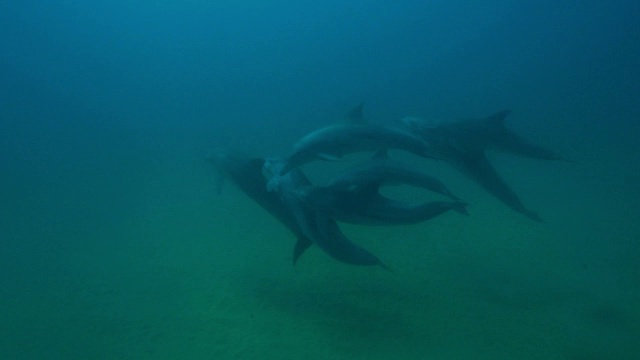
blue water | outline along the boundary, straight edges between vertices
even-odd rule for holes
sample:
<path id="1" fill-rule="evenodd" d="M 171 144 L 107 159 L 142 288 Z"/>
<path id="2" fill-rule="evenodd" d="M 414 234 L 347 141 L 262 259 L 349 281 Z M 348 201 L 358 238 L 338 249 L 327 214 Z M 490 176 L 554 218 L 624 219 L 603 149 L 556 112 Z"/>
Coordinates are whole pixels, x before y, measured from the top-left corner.
<path id="1" fill-rule="evenodd" d="M 188 1 L 7 1 L 0 3 L 0 346 L 0 359 L 175 359 L 304 359 L 636 359 L 640 357 L 640 227 L 636 218 L 640 211 L 640 70 L 639 2 L 633 1 L 297 1 Z M 342 225 L 347 236 L 383 259 L 395 272 L 343 265 L 313 248 L 292 268 L 291 251 L 295 238 L 233 185 L 216 194 L 214 172 L 202 158 L 212 150 L 234 149 L 253 156 L 286 155 L 298 137 L 335 122 L 362 100 L 369 121 L 388 125 L 407 115 L 449 119 L 482 117 L 507 107 L 513 110 L 506 125 L 528 139 L 563 154 L 575 163 L 543 162 L 490 153 L 491 161 L 528 206 L 539 212 L 546 222 L 537 224 L 512 211 L 450 168 L 416 157 L 403 158 L 439 178 L 470 205 L 468 218 L 451 213 L 419 225 L 386 228 Z M 356 156 L 338 164 L 315 163 L 305 168 L 314 181 L 325 181 L 339 168 L 363 159 Z"/>

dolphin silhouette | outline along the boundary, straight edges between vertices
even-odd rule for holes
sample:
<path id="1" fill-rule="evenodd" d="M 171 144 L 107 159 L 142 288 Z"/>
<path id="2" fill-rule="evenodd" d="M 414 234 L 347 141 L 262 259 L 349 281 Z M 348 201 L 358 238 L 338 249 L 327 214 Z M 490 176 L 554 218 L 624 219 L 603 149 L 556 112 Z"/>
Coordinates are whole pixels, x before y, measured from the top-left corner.
<path id="1" fill-rule="evenodd" d="M 450 210 L 454 210 L 466 215 L 466 204 L 462 202 L 447 189 L 444 184 L 432 177 L 414 170 L 401 163 L 377 157 L 374 160 L 347 171 L 333 180 L 327 186 L 310 186 L 302 187 L 295 193 L 302 201 L 319 211 L 339 221 L 358 224 L 371 225 L 389 225 L 412 224 L 431 219 Z M 457 201 L 452 202 L 440 201 L 435 201 L 416 204 L 410 204 L 394 200 L 379 194 L 379 187 L 405 184 L 423 188 L 449 197 Z"/>
<path id="2" fill-rule="evenodd" d="M 315 131 L 305 136 L 294 145 L 293 151 L 289 156 L 279 175 L 284 175 L 290 170 L 316 160 L 336 160 L 347 154 L 368 151 L 376 151 L 386 149 L 397 149 L 406 151 L 422 157 L 432 158 L 436 157 L 428 144 L 424 140 L 401 129 L 391 127 L 359 123 L 347 123 L 326 127 Z"/>
<path id="3" fill-rule="evenodd" d="M 525 157 L 548 160 L 564 160 L 561 156 L 550 150 L 531 143 L 508 129 L 504 125 L 504 119 L 510 114 L 510 110 L 504 110 L 482 119 L 471 119 L 452 122 L 435 122 L 420 118 L 408 117 L 401 120 L 402 124 L 412 133 L 420 137 L 429 143 L 440 158 L 460 171 L 510 208 L 536 221 L 543 221 L 538 215 L 524 206 L 519 198 L 497 172 L 486 156 L 485 151 L 489 149 L 506 152 Z"/>
<path id="4" fill-rule="evenodd" d="M 317 210 L 336 220 L 354 224 L 384 226 L 394 225 L 413 224 L 429 220 L 451 210 L 467 215 L 465 208 L 467 204 L 459 201 L 432 201 L 416 204 L 410 204 L 391 199 L 380 194 L 377 187 L 360 187 L 351 191 L 334 191 L 325 187 L 310 187 L 300 189 L 296 194 L 302 201 Z"/>
<path id="5" fill-rule="evenodd" d="M 371 160 L 347 170 L 337 177 L 332 180 L 326 187 L 334 191 L 347 191 L 352 190 L 356 187 L 363 186 L 377 185 L 381 187 L 405 184 L 421 188 L 446 196 L 453 200 L 460 200 L 441 182 L 437 179 L 414 169 L 401 162 L 395 161 L 388 158 L 386 150 L 382 150 L 377 152 Z"/>

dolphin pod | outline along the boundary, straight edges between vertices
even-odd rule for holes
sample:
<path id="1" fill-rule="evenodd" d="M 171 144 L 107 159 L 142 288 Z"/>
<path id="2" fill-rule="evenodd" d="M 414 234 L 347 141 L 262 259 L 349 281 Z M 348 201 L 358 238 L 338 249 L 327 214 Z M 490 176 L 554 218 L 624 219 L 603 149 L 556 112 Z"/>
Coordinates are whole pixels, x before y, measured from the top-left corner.
<path id="1" fill-rule="evenodd" d="M 405 164 L 388 159 L 386 152 L 390 149 L 403 150 L 427 159 L 441 160 L 457 169 L 511 209 L 537 221 L 543 221 L 536 213 L 526 208 L 485 157 L 485 150 L 509 152 L 524 157 L 547 160 L 564 160 L 561 156 L 552 151 L 531 143 L 504 127 L 504 118 L 511 112 L 503 111 L 486 118 L 434 123 L 421 118 L 403 118 L 399 128 L 370 125 L 362 121 L 362 103 L 348 113 L 351 123 L 331 126 L 312 132 L 297 142 L 289 156 L 282 158 L 251 158 L 229 153 L 214 153 L 208 157 L 219 173 L 219 185 L 227 177 L 248 196 L 284 225 L 297 239 L 293 252 L 293 265 L 308 248 L 314 245 L 336 260 L 350 265 L 379 266 L 388 270 L 387 266 L 375 255 L 349 240 L 339 227 L 338 222 L 382 226 L 413 224 L 432 219 L 451 210 L 467 216 L 466 205 L 440 181 Z M 315 160 L 335 160 L 346 154 L 365 151 L 375 152 L 373 159 L 343 172 L 324 185 L 312 184 L 300 167 Z M 448 199 L 411 203 L 395 200 L 381 194 L 381 187 L 408 185 Z"/>

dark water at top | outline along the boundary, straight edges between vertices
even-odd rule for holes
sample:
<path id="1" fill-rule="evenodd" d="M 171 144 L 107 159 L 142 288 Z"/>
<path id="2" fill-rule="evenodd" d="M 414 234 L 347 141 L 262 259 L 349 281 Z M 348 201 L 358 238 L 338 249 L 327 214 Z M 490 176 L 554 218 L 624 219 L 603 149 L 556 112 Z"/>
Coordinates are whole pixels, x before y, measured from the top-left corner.
<path id="1" fill-rule="evenodd" d="M 401 1 L 190 1 L 106 2 L 4 1 L 0 7 L 0 309 L 0 357 L 10 359 L 133 358 L 424 359 L 638 359 L 640 331 L 640 227 L 637 222 L 640 200 L 640 70 L 640 5 L 634 1 Z M 256 156 L 285 155 L 299 136 L 342 119 L 344 113 L 363 100 L 368 120 L 387 125 L 406 115 L 451 119 L 481 117 L 505 108 L 514 109 L 506 125 L 523 136 L 577 162 L 559 164 L 490 153 L 491 161 L 528 206 L 537 210 L 547 222 L 539 225 L 513 212 L 451 169 L 417 158 L 405 159 L 438 177 L 470 205 L 468 218 L 452 214 L 418 225 L 383 228 L 343 226 L 348 237 L 380 256 L 395 272 L 345 266 L 312 248 L 295 269 L 290 265 L 293 236 L 232 185 L 216 196 L 212 169 L 202 158 L 213 149 L 234 149 Z M 317 163 L 304 168 L 315 181 L 322 181 L 355 158 L 339 164 Z"/>

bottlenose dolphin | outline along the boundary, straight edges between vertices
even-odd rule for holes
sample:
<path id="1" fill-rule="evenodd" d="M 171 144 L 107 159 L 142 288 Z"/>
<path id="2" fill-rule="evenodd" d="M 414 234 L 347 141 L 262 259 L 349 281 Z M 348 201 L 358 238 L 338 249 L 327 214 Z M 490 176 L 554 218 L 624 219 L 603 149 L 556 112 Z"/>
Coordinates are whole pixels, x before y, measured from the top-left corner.
<path id="1" fill-rule="evenodd" d="M 419 156 L 430 158 L 435 158 L 430 146 L 424 140 L 401 129 L 391 127 L 366 124 L 347 123 L 326 127 L 313 132 L 305 136 L 294 145 L 293 151 L 287 159 L 279 175 L 284 175 L 289 171 L 302 165 L 318 159 L 331 160 L 337 160 L 346 154 L 369 151 L 376 151 L 386 149 L 398 149 L 410 152 Z"/>
<path id="2" fill-rule="evenodd" d="M 504 125 L 504 119 L 511 111 L 505 110 L 482 119 L 472 119 L 453 122 L 433 122 L 426 119 L 411 117 L 400 120 L 410 132 L 419 136 L 429 143 L 440 158 L 454 167 L 474 181 L 499 200 L 514 210 L 536 221 L 543 221 L 536 213 L 526 208 L 518 197 L 499 175 L 487 158 L 485 152 L 489 148 L 532 158 L 550 160 L 563 160 L 560 156 L 552 151 L 530 143 L 508 129 Z"/>
<path id="3" fill-rule="evenodd" d="M 428 220 L 450 210 L 454 210 L 463 214 L 467 214 L 465 208 L 466 204 L 458 200 L 441 182 L 434 178 L 411 169 L 400 163 L 385 159 L 377 159 L 344 173 L 325 186 L 311 186 L 301 187 L 295 193 L 304 203 L 336 220 L 351 223 L 369 225 L 389 225 L 412 224 Z M 407 184 L 423 188 L 453 198 L 455 202 L 436 201 L 417 204 L 410 204 L 394 200 L 384 196 L 379 193 L 380 186 Z"/>
<path id="4" fill-rule="evenodd" d="M 342 232 L 335 221 L 323 213 L 305 205 L 297 196 L 296 192 L 302 186 L 307 186 L 298 176 L 303 173 L 296 169 L 288 172 L 284 175 L 280 175 L 281 169 L 286 165 L 282 159 L 272 158 L 265 161 L 263 169 L 263 173 L 267 181 L 277 176 L 279 186 L 274 193 L 278 194 L 291 213 L 295 216 L 298 224 L 307 238 L 336 260 L 353 265 L 362 265 L 369 266 L 378 265 L 384 268 L 389 269 L 377 257 L 349 240 Z"/>
<path id="5" fill-rule="evenodd" d="M 468 119 L 451 122 L 435 122 L 420 118 L 408 117 L 403 119 L 402 123 L 412 131 L 421 134 L 425 137 L 429 137 L 435 141 L 439 137 L 447 136 L 451 142 L 464 142 L 463 146 L 474 146 L 486 149 L 509 153 L 524 157 L 546 160 L 568 160 L 557 153 L 551 150 L 532 143 L 507 128 L 504 124 L 505 118 L 510 114 L 512 110 L 503 110 L 485 118 L 479 119 Z M 431 135 L 426 135 L 422 133 L 431 133 Z"/>
<path id="6" fill-rule="evenodd" d="M 293 253 L 293 261 L 294 265 L 306 249 L 313 244 L 304 232 L 291 210 L 283 201 L 278 193 L 267 191 L 267 181 L 263 175 L 263 168 L 266 160 L 262 158 L 250 158 L 235 154 L 216 152 L 207 157 L 213 164 L 218 173 L 217 190 L 220 191 L 224 179 L 229 178 L 243 192 L 279 221 L 296 236 L 297 240 Z M 310 182 L 301 172 L 295 171 L 292 175 L 300 186 L 311 186 Z"/>
<path id="7" fill-rule="evenodd" d="M 326 187 L 332 191 L 349 191 L 359 186 L 365 186 L 376 185 L 381 187 L 405 184 L 425 189 L 446 196 L 453 200 L 460 200 L 441 182 L 437 179 L 414 169 L 400 162 L 391 160 L 387 156 L 386 151 L 382 150 L 377 152 L 371 160 L 348 170 L 332 180 Z"/>
<path id="8" fill-rule="evenodd" d="M 311 187 L 298 190 L 295 194 L 306 204 L 336 220 L 354 224 L 383 226 L 413 224 L 429 220 L 450 210 L 454 210 L 466 215 L 466 203 L 456 201 L 452 202 L 444 201 L 431 201 L 418 204 L 410 204 L 391 199 L 380 194 L 377 187 L 362 187 L 349 191 L 336 191 L 323 187 Z"/>

